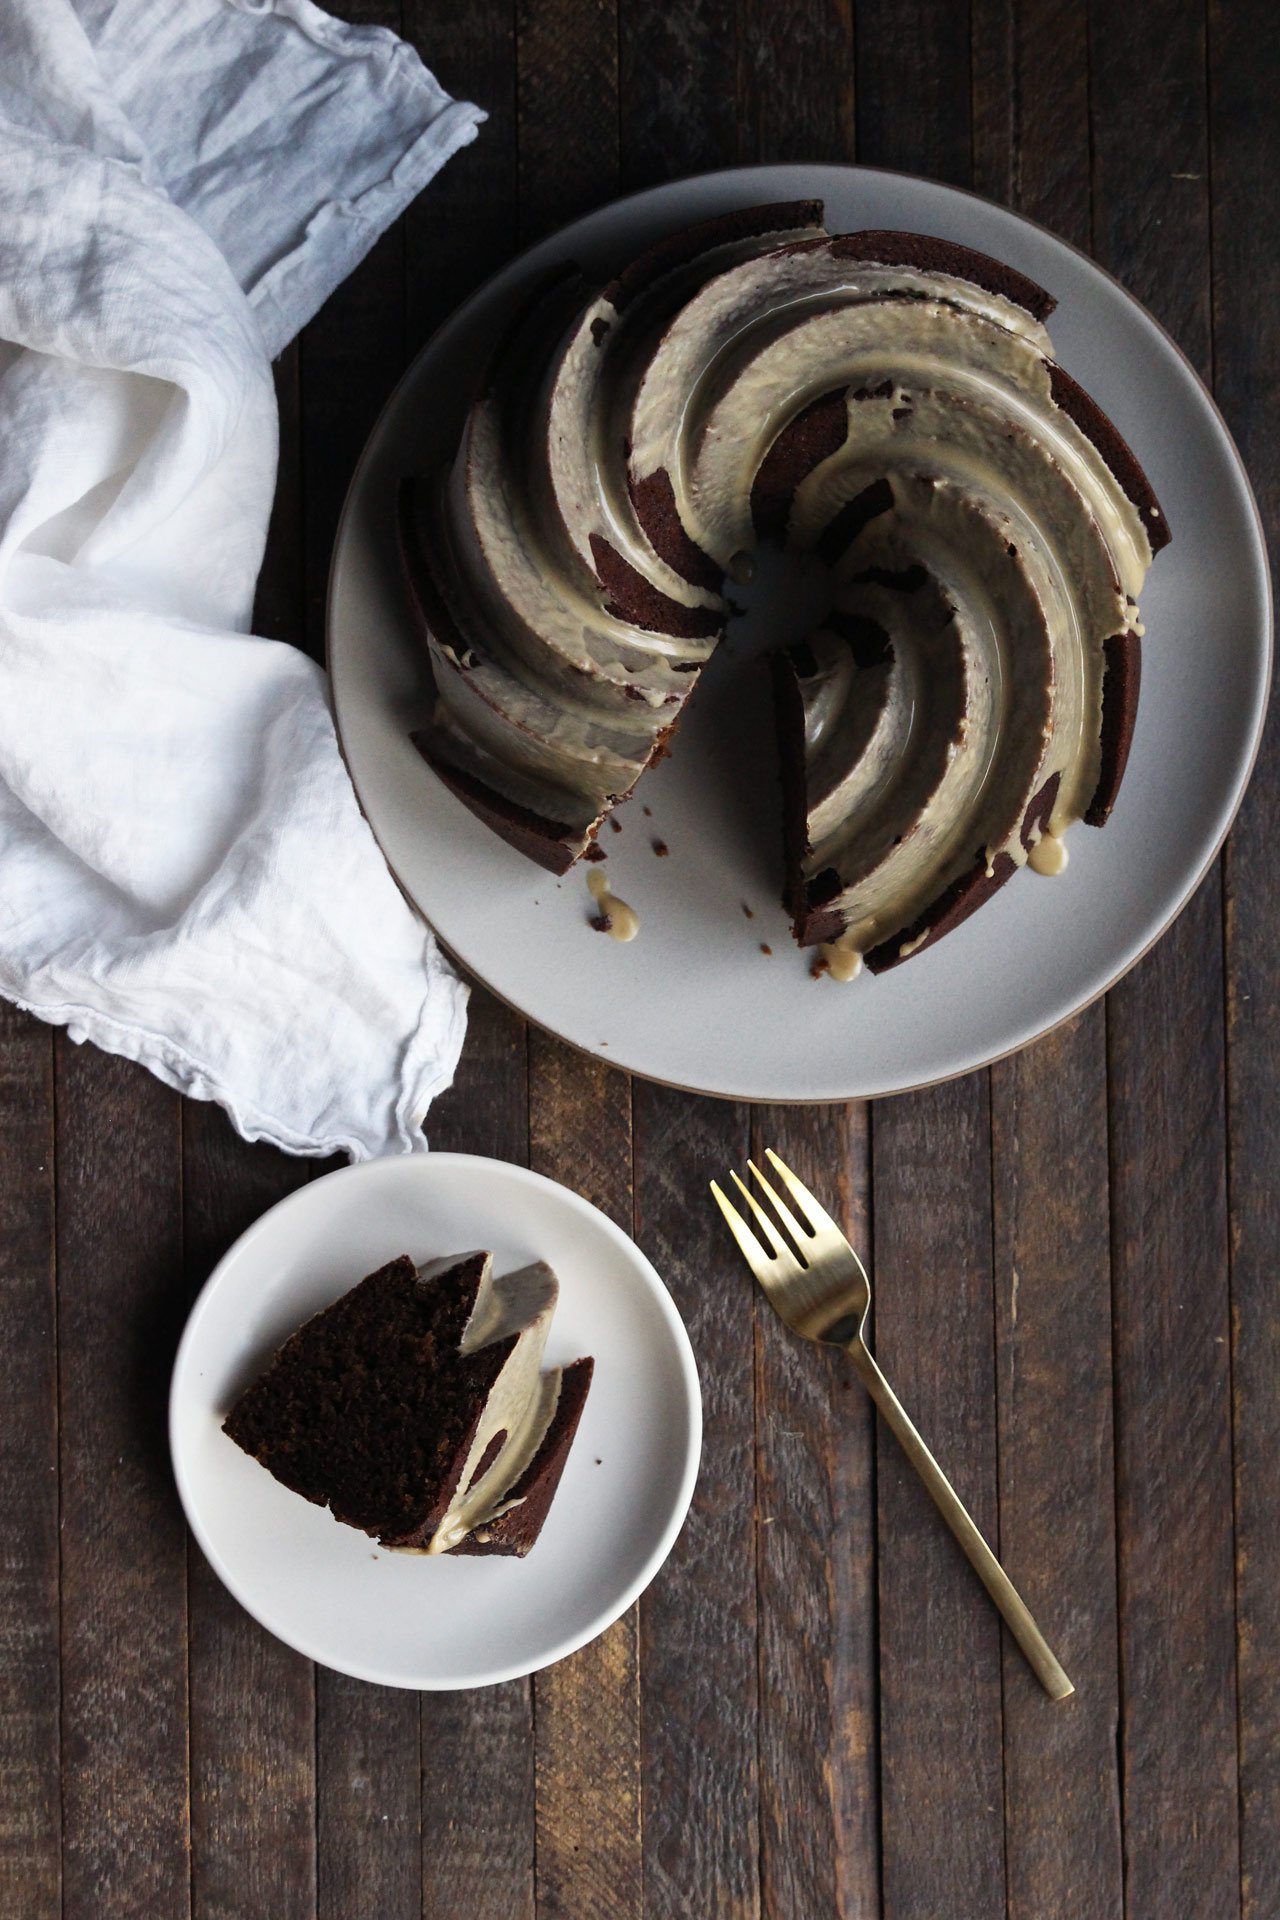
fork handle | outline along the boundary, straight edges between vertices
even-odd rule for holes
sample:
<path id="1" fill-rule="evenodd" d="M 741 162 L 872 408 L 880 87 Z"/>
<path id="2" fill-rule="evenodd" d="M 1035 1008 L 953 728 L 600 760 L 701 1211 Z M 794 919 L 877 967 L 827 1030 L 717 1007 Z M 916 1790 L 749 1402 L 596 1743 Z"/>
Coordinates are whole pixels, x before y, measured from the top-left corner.
<path id="1" fill-rule="evenodd" d="M 847 1349 L 860 1376 L 978 1576 L 994 1602 L 1046 1692 L 1056 1701 L 1070 1696 L 1075 1689 L 1038 1628 L 1030 1612 L 947 1479 L 861 1338 L 850 1341 Z"/>

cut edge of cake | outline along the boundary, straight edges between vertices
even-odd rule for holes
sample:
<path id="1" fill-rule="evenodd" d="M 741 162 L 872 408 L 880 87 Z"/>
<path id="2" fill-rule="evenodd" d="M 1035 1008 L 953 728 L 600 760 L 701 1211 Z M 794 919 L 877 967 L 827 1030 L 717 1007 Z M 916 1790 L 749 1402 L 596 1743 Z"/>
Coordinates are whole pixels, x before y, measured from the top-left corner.
<path id="1" fill-rule="evenodd" d="M 541 1360 L 558 1296 L 557 1276 L 541 1261 L 498 1277 L 490 1252 L 478 1251 L 416 1265 L 407 1255 L 387 1262 L 297 1328 L 235 1400 L 222 1430 L 284 1486 L 398 1552 L 527 1554 L 541 1531 L 580 1420 L 594 1364 L 588 1359 L 543 1372 Z"/>

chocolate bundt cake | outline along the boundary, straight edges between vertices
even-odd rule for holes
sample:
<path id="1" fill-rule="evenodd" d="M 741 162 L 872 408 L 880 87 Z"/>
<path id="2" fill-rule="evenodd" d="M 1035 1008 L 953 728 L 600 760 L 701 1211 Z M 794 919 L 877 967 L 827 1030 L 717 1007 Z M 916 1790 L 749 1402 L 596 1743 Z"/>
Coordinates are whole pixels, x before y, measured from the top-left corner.
<path id="1" fill-rule="evenodd" d="M 570 269 L 544 282 L 496 352 L 447 479 L 407 479 L 400 492 L 399 538 L 406 583 L 434 667 L 434 718 L 414 739 L 432 766 L 470 808 L 529 856 L 560 873 L 586 852 L 611 809 L 661 752 L 727 621 L 725 582 L 749 577 L 753 549 L 765 539 L 818 556 L 830 573 L 831 609 L 814 633 L 771 659 L 782 771 L 787 901 L 800 944 L 826 943 L 834 971 L 883 970 L 941 937 L 1029 860 L 1046 873 L 1064 864 L 1063 833 L 1078 818 L 1103 825 L 1116 798 L 1133 730 L 1140 668 L 1138 593 L 1168 530 L 1142 469 L 1109 420 L 1051 357 L 1048 293 L 1000 262 L 936 238 L 899 232 L 825 233 L 820 203 L 791 203 L 722 216 L 658 244 L 597 293 Z"/>
<path id="2" fill-rule="evenodd" d="M 590 1385 L 591 1358 L 543 1373 L 541 1359 L 558 1292 L 556 1277 L 543 1263 L 495 1278 L 491 1254 L 480 1251 L 416 1267 L 405 1255 L 378 1270 L 299 1329 L 234 1404 L 223 1430 L 281 1483 L 394 1550 L 525 1555 L 538 1537 L 562 1473 Z"/>

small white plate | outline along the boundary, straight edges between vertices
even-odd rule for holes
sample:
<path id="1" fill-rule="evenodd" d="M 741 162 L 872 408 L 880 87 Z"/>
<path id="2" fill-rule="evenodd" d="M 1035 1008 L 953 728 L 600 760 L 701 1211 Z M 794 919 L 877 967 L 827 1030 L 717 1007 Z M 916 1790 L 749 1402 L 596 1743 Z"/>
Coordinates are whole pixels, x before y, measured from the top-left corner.
<path id="1" fill-rule="evenodd" d="M 511 264 L 452 317 L 410 369 L 377 425 L 353 481 L 333 557 L 328 650 L 340 736 L 364 810 L 401 884 L 458 959 L 502 998 L 570 1042 L 653 1079 L 738 1099 L 837 1100 L 894 1092 L 968 1071 L 1029 1042 L 1104 992 L 1169 925 L 1206 873 L 1237 809 L 1261 736 L 1271 663 L 1270 586 L 1265 547 L 1248 481 L 1223 422 L 1190 364 L 1154 320 L 1097 265 L 1032 222 L 969 194 L 892 173 L 837 167 L 749 168 L 661 186 L 585 217 Z M 622 833 L 604 832 L 610 885 L 641 912 L 641 935 L 626 947 L 590 931 L 585 871 L 554 880 L 513 851 L 458 804 L 420 759 L 407 736 L 428 712 L 430 672 L 405 612 L 393 546 L 393 496 L 398 477 L 449 457 L 482 358 L 524 288 L 552 262 L 574 257 L 594 271 L 613 271 L 660 235 L 731 207 L 820 195 L 830 229 L 907 228 L 971 245 L 1022 269 L 1059 299 L 1049 326 L 1062 362 L 1108 411 L 1143 463 L 1167 514 L 1173 542 L 1157 559 L 1141 604 L 1147 632 L 1136 737 L 1117 811 L 1105 831 L 1073 830 L 1068 871 L 1051 881 L 1024 872 L 960 929 L 888 976 L 814 984 L 782 914 L 779 810 L 767 700 L 751 671 L 733 681 L 731 652 L 714 660 L 673 748 L 620 813 Z M 752 649 L 764 636 L 730 631 L 732 652 Z"/>
<path id="2" fill-rule="evenodd" d="M 215 1571 L 242 1605 L 270 1632 L 315 1661 L 369 1682 L 444 1691 L 493 1684 L 536 1671 L 579 1648 L 619 1617 L 652 1579 L 673 1545 L 691 1500 L 701 1446 L 701 1402 L 688 1335 L 659 1276 L 629 1238 L 584 1199 L 533 1172 L 483 1158 L 444 1153 L 364 1164 L 322 1177 L 270 1209 L 226 1254 L 200 1294 L 178 1349 L 170 1396 L 170 1441 L 178 1489 L 192 1531 Z M 480 1247 L 493 1249 L 500 1272 L 541 1257 L 555 1268 L 562 1289 L 546 1353 L 549 1365 L 591 1353 L 596 1365 L 583 1416 L 544 1529 L 527 1559 L 427 1557 L 394 1554 L 287 1490 L 221 1432 L 221 1421 L 237 1396 L 297 1326 L 391 1257 L 407 1252 L 417 1260 Z"/>

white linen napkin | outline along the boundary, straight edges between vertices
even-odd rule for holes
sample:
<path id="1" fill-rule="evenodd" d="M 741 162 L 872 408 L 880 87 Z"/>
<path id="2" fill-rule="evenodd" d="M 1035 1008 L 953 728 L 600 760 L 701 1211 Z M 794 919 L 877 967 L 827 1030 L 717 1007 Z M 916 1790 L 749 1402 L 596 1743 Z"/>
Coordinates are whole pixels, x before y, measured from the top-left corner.
<path id="1" fill-rule="evenodd" d="M 450 1082 L 464 1034 L 466 992 L 396 887 L 364 821 L 337 748 L 322 672 L 295 649 L 246 634 L 274 484 L 278 424 L 269 362 L 485 116 L 446 95 L 410 48 L 384 29 L 346 27 L 299 0 L 6 0 L 0 11 L 0 993 L 82 1039 L 142 1062 L 182 1092 L 222 1103 L 240 1132 L 294 1153 L 366 1155 L 423 1148 L 420 1122 L 433 1095 Z"/>

